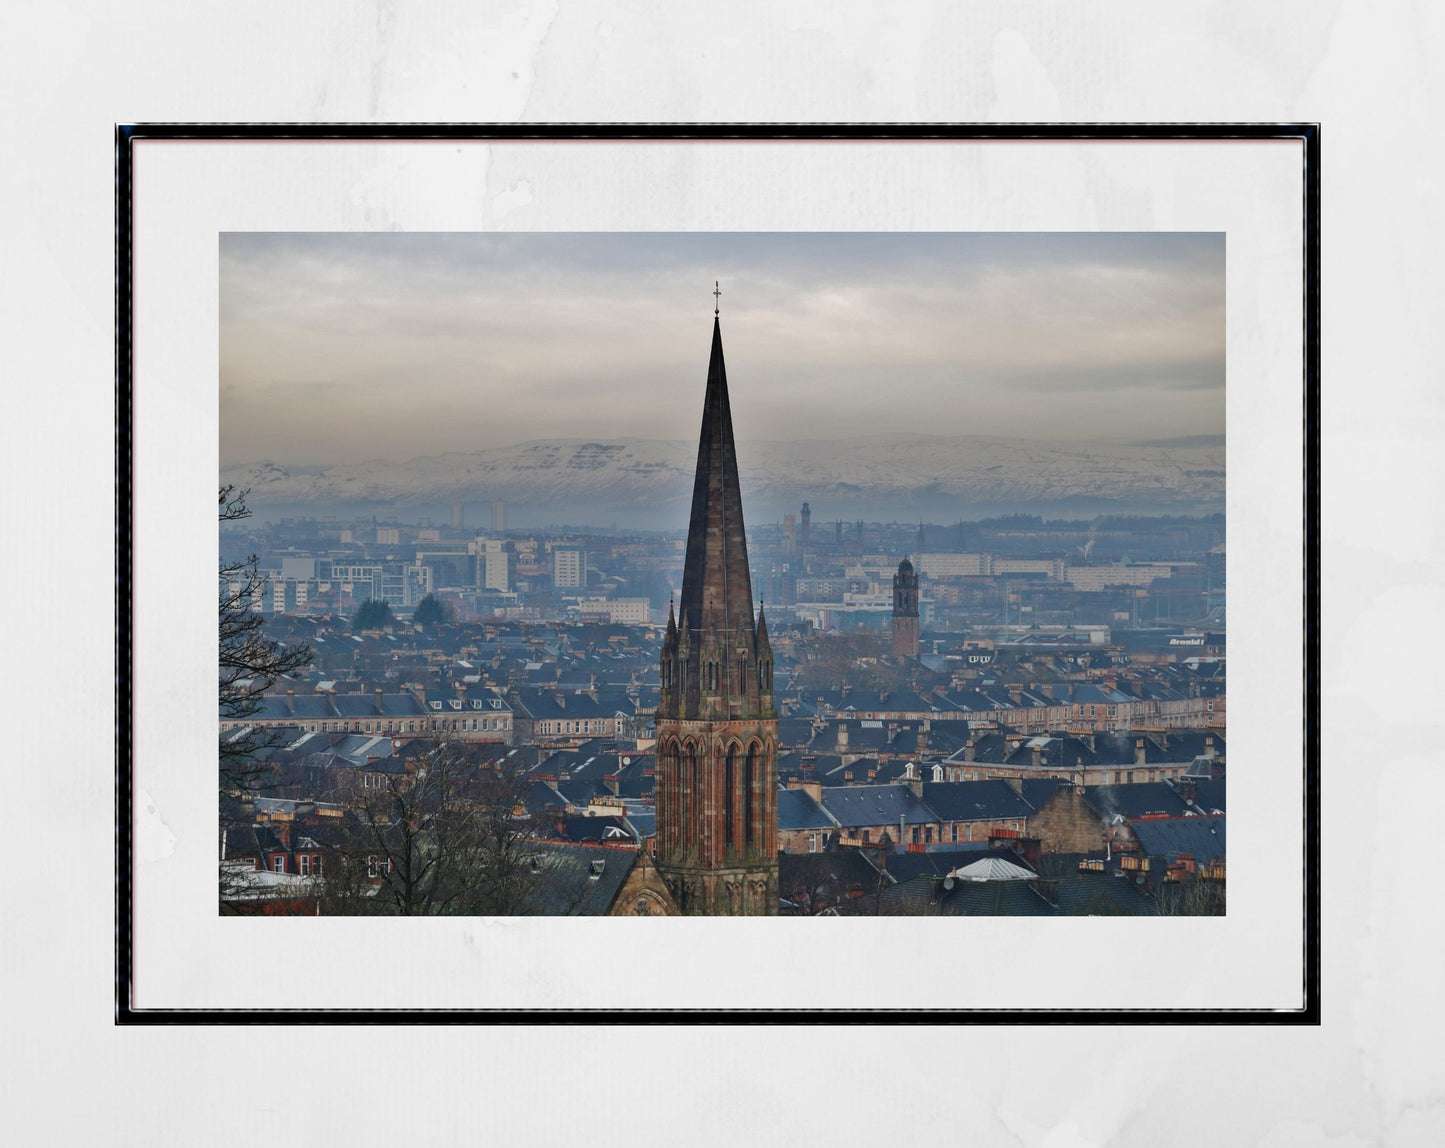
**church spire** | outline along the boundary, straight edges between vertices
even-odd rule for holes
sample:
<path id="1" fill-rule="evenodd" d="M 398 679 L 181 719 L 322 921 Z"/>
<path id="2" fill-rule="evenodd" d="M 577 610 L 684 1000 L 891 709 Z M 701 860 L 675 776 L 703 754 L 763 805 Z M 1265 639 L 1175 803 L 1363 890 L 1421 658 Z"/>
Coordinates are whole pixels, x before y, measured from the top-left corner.
<path id="1" fill-rule="evenodd" d="M 699 445 L 678 620 L 679 629 L 691 631 L 696 639 L 706 633 L 732 649 L 744 633 L 747 646 L 752 647 L 753 624 L 751 587 L 739 480 L 719 319 L 715 318 Z"/>
<path id="2" fill-rule="evenodd" d="M 657 869 L 682 913 L 769 915 L 777 913 L 777 717 L 772 694 L 773 659 L 761 610 L 755 623 L 740 489 L 719 320 L 715 315 L 681 592 L 675 619 L 671 612 L 661 655 L 661 689 L 655 714 L 656 752 Z"/>

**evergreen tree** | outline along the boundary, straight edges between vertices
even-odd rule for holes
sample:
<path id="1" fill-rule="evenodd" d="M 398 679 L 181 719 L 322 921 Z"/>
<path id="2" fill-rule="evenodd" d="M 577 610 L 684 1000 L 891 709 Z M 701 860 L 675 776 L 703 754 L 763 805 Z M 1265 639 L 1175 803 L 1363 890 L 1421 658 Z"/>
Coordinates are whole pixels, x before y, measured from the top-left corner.
<path id="1" fill-rule="evenodd" d="M 384 599 L 379 600 L 368 598 L 362 603 L 353 620 L 353 629 L 357 631 L 381 629 L 393 621 L 388 600 Z"/>
<path id="2" fill-rule="evenodd" d="M 447 610 L 435 596 L 429 593 L 416 606 L 413 615 L 413 621 L 417 624 L 425 626 L 439 624 L 447 619 Z"/>

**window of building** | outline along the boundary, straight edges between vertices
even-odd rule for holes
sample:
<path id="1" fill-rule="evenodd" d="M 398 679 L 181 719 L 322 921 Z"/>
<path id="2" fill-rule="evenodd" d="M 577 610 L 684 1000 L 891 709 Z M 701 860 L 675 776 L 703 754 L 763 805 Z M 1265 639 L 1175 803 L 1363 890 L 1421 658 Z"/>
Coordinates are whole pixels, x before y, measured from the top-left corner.
<path id="1" fill-rule="evenodd" d="M 301 854 L 298 858 L 298 871 L 301 876 L 309 876 L 311 867 L 311 856 L 306 854 Z"/>
<path id="2" fill-rule="evenodd" d="M 277 873 L 285 873 L 285 859 L 284 855 L 276 855 L 273 859 L 273 871 Z"/>
<path id="3" fill-rule="evenodd" d="M 818 852 L 818 833 L 811 833 L 809 836 L 809 852 L 814 853 Z"/>

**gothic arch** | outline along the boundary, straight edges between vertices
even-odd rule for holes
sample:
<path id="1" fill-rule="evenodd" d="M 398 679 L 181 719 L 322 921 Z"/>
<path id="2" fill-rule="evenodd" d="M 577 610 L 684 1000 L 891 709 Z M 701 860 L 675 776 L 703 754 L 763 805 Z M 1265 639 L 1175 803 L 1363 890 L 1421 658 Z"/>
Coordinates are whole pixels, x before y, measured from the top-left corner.
<path id="1" fill-rule="evenodd" d="M 759 741 L 755 738 L 749 741 L 746 752 L 743 783 L 743 844 L 747 847 L 753 847 L 762 836 L 755 824 L 760 805 L 759 800 L 760 773 L 763 762 Z"/>
<path id="2" fill-rule="evenodd" d="M 702 801 L 698 742 L 692 737 L 687 737 L 682 746 L 682 772 L 680 792 L 683 796 L 684 806 L 679 821 L 683 839 L 680 848 L 698 841 L 701 823 L 700 816 Z"/>
<path id="3" fill-rule="evenodd" d="M 736 848 L 738 844 L 738 827 L 737 823 L 739 802 L 738 785 L 739 768 L 743 757 L 742 747 L 738 739 L 734 738 L 728 742 L 723 750 L 724 772 L 722 795 L 725 807 L 724 812 L 724 851 Z"/>

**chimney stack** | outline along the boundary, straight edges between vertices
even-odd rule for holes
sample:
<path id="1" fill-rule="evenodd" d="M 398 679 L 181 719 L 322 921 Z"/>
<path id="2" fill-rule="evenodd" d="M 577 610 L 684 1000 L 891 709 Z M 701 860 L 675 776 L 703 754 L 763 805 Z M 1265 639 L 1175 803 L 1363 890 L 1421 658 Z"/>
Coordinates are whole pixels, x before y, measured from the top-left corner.
<path id="1" fill-rule="evenodd" d="M 378 688 L 374 690 L 374 698 L 375 712 L 378 716 L 384 713 L 383 693 L 382 689 Z"/>
<path id="2" fill-rule="evenodd" d="M 1145 740 L 1141 737 L 1136 739 L 1135 743 L 1134 758 L 1134 764 L 1142 766 L 1146 764 Z"/>
<path id="3" fill-rule="evenodd" d="M 970 735 L 966 741 L 964 749 L 964 762 L 973 762 L 975 759 L 976 750 L 974 738 Z"/>
<path id="4" fill-rule="evenodd" d="M 295 696 L 295 691 L 289 688 L 286 692 L 286 706 L 288 715 L 294 716 L 295 712 L 295 706 L 294 702 Z"/>

